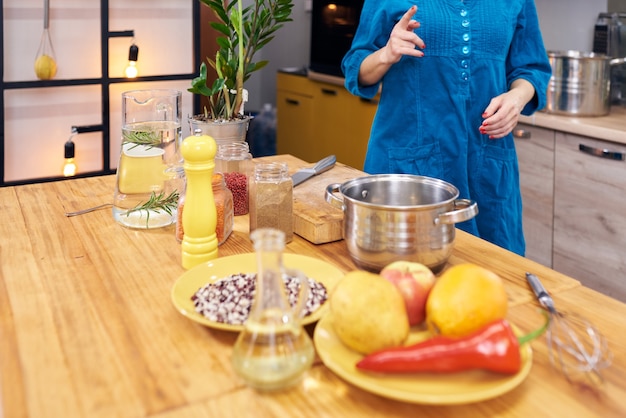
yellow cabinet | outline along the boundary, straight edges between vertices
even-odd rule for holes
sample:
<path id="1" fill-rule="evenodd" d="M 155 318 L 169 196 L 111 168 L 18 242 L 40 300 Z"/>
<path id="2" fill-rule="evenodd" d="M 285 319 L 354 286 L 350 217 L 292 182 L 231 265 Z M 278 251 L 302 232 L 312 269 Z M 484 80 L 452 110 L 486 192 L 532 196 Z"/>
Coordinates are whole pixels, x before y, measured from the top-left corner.
<path id="1" fill-rule="evenodd" d="M 362 170 L 371 124 L 376 110 L 377 100 L 367 101 L 352 95 L 342 86 L 308 79 L 306 76 L 279 72 L 277 78 L 277 152 L 291 154 L 306 161 L 314 162 L 330 154 L 336 155 L 338 161 Z"/>
<path id="2" fill-rule="evenodd" d="M 311 96 L 303 95 L 288 91 L 277 90 L 277 95 L 277 154 L 290 154 L 307 161 L 314 161 L 316 155 L 312 146 L 313 140 L 313 100 Z"/>

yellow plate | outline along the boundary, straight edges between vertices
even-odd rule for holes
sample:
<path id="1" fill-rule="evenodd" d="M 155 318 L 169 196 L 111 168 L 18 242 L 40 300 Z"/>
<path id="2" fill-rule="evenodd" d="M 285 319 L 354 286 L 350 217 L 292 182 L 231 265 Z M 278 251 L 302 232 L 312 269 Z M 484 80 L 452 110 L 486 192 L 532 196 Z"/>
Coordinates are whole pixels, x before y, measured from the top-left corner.
<path id="1" fill-rule="evenodd" d="M 212 321 L 195 311 L 191 297 L 201 287 L 233 274 L 242 273 L 255 273 L 257 270 L 256 253 L 247 253 L 217 259 L 194 267 L 179 277 L 172 288 L 171 295 L 174 306 L 185 316 L 194 321 L 212 328 L 230 331 L 239 331 L 243 330 L 243 325 L 231 325 Z M 329 293 L 344 274 L 341 270 L 332 265 L 320 260 L 307 256 L 285 253 L 283 257 L 283 263 L 285 267 L 300 270 L 308 277 L 324 285 Z M 302 324 L 305 325 L 313 323 L 321 318 L 328 308 L 328 300 L 321 307 L 302 319 Z"/>
<path id="2" fill-rule="evenodd" d="M 332 315 L 328 314 L 322 318 L 316 326 L 314 334 L 314 343 L 319 357 L 330 370 L 348 382 L 362 389 L 387 398 L 414 403 L 440 405 L 462 404 L 480 401 L 496 397 L 513 389 L 523 381 L 530 371 L 532 364 L 532 349 L 528 343 L 521 347 L 522 363 L 521 371 L 514 375 L 505 375 L 478 370 L 447 374 L 423 373 L 400 375 L 369 374 L 358 370 L 355 365 L 364 356 L 344 346 L 334 332 L 332 324 Z M 412 331 L 409 342 L 418 341 L 423 338 L 424 332 Z"/>

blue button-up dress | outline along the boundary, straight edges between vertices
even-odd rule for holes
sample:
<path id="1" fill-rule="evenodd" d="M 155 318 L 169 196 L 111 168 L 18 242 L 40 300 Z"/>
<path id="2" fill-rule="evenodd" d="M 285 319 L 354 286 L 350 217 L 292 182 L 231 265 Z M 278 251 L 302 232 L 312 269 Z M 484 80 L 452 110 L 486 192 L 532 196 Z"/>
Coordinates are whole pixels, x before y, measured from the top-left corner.
<path id="1" fill-rule="evenodd" d="M 386 45 L 392 28 L 413 3 L 419 6 L 414 18 L 422 24 L 415 32 L 425 41 L 424 57 L 418 58 L 405 56 L 388 70 L 382 81 L 381 98 L 372 127 L 364 168 L 369 174 L 392 173 L 407 173 L 439 178 L 457 186 L 461 197 L 477 201 L 479 213 L 474 219 L 458 224 L 459 228 L 522 255 L 525 250 L 522 221 L 522 208 L 516 151 L 512 135 L 499 139 L 491 139 L 479 132 L 483 112 L 492 98 L 507 91 L 515 79 L 524 78 L 534 86 L 536 95 L 521 112 L 527 116 L 544 107 L 551 69 L 543 43 L 533 0 L 414 0 L 365 0 L 360 22 L 350 50 L 342 61 L 346 88 L 353 94 L 367 98 L 375 97 L 381 85 L 360 85 L 358 81 L 359 67 L 366 56 Z"/>

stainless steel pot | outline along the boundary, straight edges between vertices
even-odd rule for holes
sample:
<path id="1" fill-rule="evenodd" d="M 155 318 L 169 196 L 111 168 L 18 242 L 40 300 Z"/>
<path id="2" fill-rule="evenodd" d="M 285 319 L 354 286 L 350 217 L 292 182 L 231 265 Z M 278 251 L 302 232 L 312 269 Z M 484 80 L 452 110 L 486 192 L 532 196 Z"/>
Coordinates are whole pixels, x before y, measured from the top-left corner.
<path id="1" fill-rule="evenodd" d="M 579 116 L 602 116 L 608 114 L 610 110 L 610 84 L 611 66 L 626 63 L 626 58 L 612 58 L 606 55 L 588 52 L 574 51 L 549 51 L 548 56 L 552 68 L 552 72 L 547 91 L 547 102 L 546 109 L 548 113 Z"/>
<path id="2" fill-rule="evenodd" d="M 326 201 L 344 211 L 343 234 L 350 256 L 357 266 L 366 270 L 378 272 L 389 263 L 400 260 L 418 262 L 427 266 L 436 272 L 443 268 L 452 251 L 455 234 L 455 224 L 472 218 L 478 213 L 477 203 L 466 199 L 457 199 L 459 195 L 458 189 L 445 181 L 429 177 L 400 174 L 385 174 L 357 178 L 341 184 L 337 183 L 328 185 L 325 192 Z"/>

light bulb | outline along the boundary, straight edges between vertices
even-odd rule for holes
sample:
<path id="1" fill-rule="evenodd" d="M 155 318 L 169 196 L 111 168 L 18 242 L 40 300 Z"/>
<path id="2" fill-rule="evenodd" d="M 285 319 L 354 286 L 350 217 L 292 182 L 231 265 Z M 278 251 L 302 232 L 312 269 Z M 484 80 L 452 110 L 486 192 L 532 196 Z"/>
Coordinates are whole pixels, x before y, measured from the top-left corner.
<path id="1" fill-rule="evenodd" d="M 138 71 L 135 61 L 129 61 L 128 65 L 125 69 L 125 76 L 128 78 L 133 78 L 137 77 Z"/>
<path id="2" fill-rule="evenodd" d="M 65 162 L 63 168 L 63 175 L 66 177 L 74 176 L 77 171 L 77 167 L 75 163 L 75 144 L 71 140 L 71 136 L 66 142 L 64 146 L 64 154 Z"/>
<path id="3" fill-rule="evenodd" d="M 77 168 L 73 158 L 65 158 L 65 163 L 63 167 L 63 174 L 65 177 L 69 177 L 77 175 L 76 174 Z"/>
<path id="4" fill-rule="evenodd" d="M 129 55 L 128 57 L 129 61 L 127 66 L 125 70 L 125 76 L 128 78 L 133 78 L 137 77 L 138 73 L 137 66 L 136 68 L 136 63 L 138 59 L 138 53 L 139 49 L 133 42 L 129 49 Z"/>

